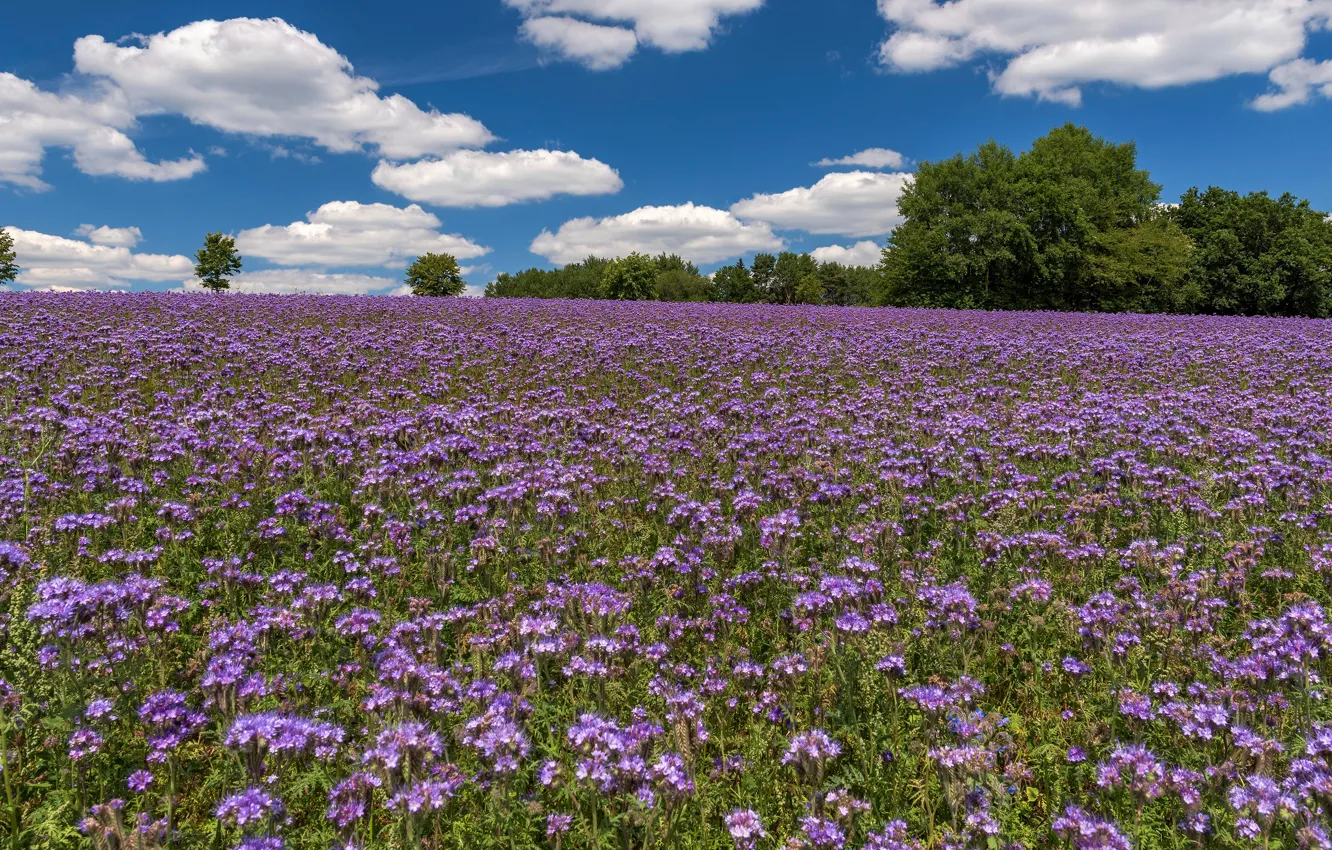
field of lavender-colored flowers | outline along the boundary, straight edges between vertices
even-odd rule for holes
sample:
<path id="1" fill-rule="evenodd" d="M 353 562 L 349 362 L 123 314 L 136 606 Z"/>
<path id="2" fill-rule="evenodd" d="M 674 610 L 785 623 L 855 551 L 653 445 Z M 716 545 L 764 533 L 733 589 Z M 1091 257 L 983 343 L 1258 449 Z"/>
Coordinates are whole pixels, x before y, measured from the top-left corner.
<path id="1" fill-rule="evenodd" d="M 1332 711 L 1324 697 L 1332 630 L 1325 611 L 1332 568 L 1332 325 L 1313 321 L 471 300 L 13 294 L 0 297 L 0 847 L 195 848 L 810 848 L 1327 847 L 1332 781 Z"/>

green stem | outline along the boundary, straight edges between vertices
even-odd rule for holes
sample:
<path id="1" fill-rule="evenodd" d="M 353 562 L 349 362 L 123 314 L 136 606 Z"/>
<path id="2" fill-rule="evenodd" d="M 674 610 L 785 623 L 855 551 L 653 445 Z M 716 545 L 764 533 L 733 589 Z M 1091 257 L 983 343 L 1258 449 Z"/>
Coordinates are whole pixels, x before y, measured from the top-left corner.
<path id="1" fill-rule="evenodd" d="M 21 814 L 13 788 L 12 773 L 8 756 L 8 735 L 5 726 L 7 722 L 2 709 L 0 709 L 0 770 L 3 774 L 6 799 L 10 811 L 11 829 L 11 850 L 18 850 L 21 831 Z"/>

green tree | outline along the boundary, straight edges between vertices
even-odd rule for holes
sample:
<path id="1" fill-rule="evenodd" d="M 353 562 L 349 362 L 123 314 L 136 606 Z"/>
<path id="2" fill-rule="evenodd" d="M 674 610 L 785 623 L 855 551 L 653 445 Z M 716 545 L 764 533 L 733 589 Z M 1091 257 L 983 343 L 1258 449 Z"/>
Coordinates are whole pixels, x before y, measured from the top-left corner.
<path id="1" fill-rule="evenodd" d="M 872 306 L 881 302 L 881 275 L 878 267 L 870 268 L 855 266 L 847 266 L 834 262 L 827 262 L 819 265 L 817 274 L 823 290 L 822 303 L 839 306 Z"/>
<path id="2" fill-rule="evenodd" d="M 716 300 L 721 302 L 738 303 L 751 303 L 759 300 L 760 294 L 749 271 L 744 264 L 743 259 L 739 259 L 735 265 L 724 266 L 715 272 L 713 279 Z"/>
<path id="3" fill-rule="evenodd" d="M 808 277 L 816 276 L 818 263 L 808 254 L 799 254 L 792 252 L 782 252 L 776 260 L 769 292 L 770 299 L 773 303 L 786 304 L 796 303 L 796 291 Z"/>
<path id="4" fill-rule="evenodd" d="M 1146 310 L 1152 293 L 1141 291 L 1137 300 L 1125 300 L 1117 279 L 1107 281 L 1097 277 L 1102 266 L 1093 259 L 1106 242 L 1122 245 L 1143 242 L 1124 233 L 1151 222 L 1162 186 L 1152 181 L 1148 172 L 1137 168 L 1137 150 L 1132 142 L 1117 144 L 1095 137 L 1087 128 L 1066 124 L 1037 140 L 1019 159 L 1019 193 L 1023 201 L 1023 216 L 1037 246 L 1032 286 L 1039 305 L 1056 309 L 1101 310 Z M 1174 245 L 1184 251 L 1166 261 L 1173 265 L 1187 263 L 1187 245 L 1174 238 L 1168 220 L 1156 219 L 1164 238 L 1156 240 L 1157 247 Z M 1152 265 L 1162 261 L 1147 254 L 1131 254 Z"/>
<path id="5" fill-rule="evenodd" d="M 649 300 L 654 297 L 657 272 L 656 265 L 652 259 L 639 253 L 635 252 L 608 265 L 604 272 L 603 283 L 604 297 L 614 300 Z"/>
<path id="6" fill-rule="evenodd" d="M 672 269 L 658 274 L 655 281 L 655 296 L 657 300 L 679 302 L 707 302 L 713 299 L 714 292 L 713 281 L 696 273 L 690 274 L 686 269 Z"/>
<path id="7" fill-rule="evenodd" d="M 914 179 L 899 198 L 899 210 L 906 221 L 893 231 L 884 258 L 884 276 L 890 302 L 910 306 L 959 307 L 1025 306 L 1018 294 L 1023 280 L 1029 280 L 1037 245 L 1022 217 L 1023 208 L 1017 192 L 1018 159 L 1009 149 L 992 141 L 980 146 L 973 155 L 920 164 Z"/>
<path id="8" fill-rule="evenodd" d="M 811 271 L 803 275 L 794 288 L 790 303 L 816 305 L 824 303 L 825 292 L 823 284 L 816 272 Z"/>
<path id="9" fill-rule="evenodd" d="M 9 285 L 17 278 L 19 267 L 16 262 L 13 237 L 0 227 L 0 285 Z"/>
<path id="10" fill-rule="evenodd" d="M 226 236 L 220 232 L 208 233 L 203 246 L 196 254 L 195 274 L 204 287 L 214 292 L 220 292 L 230 288 L 230 276 L 240 271 L 242 267 L 242 259 L 237 250 L 234 238 Z"/>
<path id="11" fill-rule="evenodd" d="M 461 295 L 466 290 L 459 265 L 455 257 L 448 254 L 427 253 L 416 258 L 407 268 L 405 282 L 411 288 L 413 295 L 427 297 L 445 297 Z"/>
<path id="12" fill-rule="evenodd" d="M 1171 220 L 1156 213 L 1160 187 L 1137 164 L 1136 146 L 1105 141 L 1069 123 L 1038 139 L 1021 157 L 993 141 L 981 145 L 973 155 L 920 165 L 913 184 L 905 190 L 898 206 L 906 221 L 893 232 L 883 266 L 888 301 L 907 305 L 1015 309 L 1136 310 L 1189 301 L 1188 288 L 1178 271 L 1189 263 L 1190 244 Z"/>
<path id="13" fill-rule="evenodd" d="M 671 271 L 683 271 L 690 275 L 697 277 L 700 273 L 696 265 L 676 254 L 667 254 L 663 252 L 652 260 L 659 274 Z"/>
<path id="14" fill-rule="evenodd" d="M 485 292 L 486 297 L 591 299 L 603 297 L 602 280 L 610 261 L 590 255 L 586 260 L 556 269 L 531 268 L 514 274 L 502 273 L 487 285 Z"/>
<path id="15" fill-rule="evenodd" d="M 772 294 L 776 257 L 768 253 L 757 253 L 753 259 L 751 266 L 751 281 L 759 296 L 759 300 L 772 300 Z"/>
<path id="16" fill-rule="evenodd" d="M 1246 195 L 1214 187 L 1203 192 L 1194 187 L 1184 194 L 1171 217 L 1198 247 L 1193 256 L 1192 276 L 1206 311 L 1224 314 L 1297 315 L 1321 317 L 1332 315 L 1332 225 L 1325 220 L 1324 213 L 1311 209 L 1309 202 L 1287 193 L 1275 199 L 1263 191 Z"/>
<path id="17" fill-rule="evenodd" d="M 1089 255 L 1085 299 L 1096 304 L 1096 309 L 1113 311 L 1186 312 L 1201 309 L 1205 303 L 1201 290 L 1191 274 L 1194 250 L 1194 243 L 1164 210 L 1155 210 L 1133 227 L 1113 228 L 1100 232 L 1094 239 Z"/>

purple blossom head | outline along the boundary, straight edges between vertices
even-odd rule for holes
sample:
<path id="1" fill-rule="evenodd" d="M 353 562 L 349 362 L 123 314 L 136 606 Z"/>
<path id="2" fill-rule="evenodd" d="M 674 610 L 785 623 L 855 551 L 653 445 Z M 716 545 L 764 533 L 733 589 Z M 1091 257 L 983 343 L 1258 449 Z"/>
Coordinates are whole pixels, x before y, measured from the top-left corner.
<path id="1" fill-rule="evenodd" d="M 216 816 L 225 823 L 243 828 L 280 816 L 283 810 L 281 802 L 265 790 L 255 787 L 250 787 L 241 792 L 230 795 L 221 800 L 216 811 Z"/>
<path id="2" fill-rule="evenodd" d="M 734 843 L 736 850 L 752 850 L 758 839 L 766 837 L 766 833 L 763 827 L 761 819 L 757 813 L 750 809 L 739 809 L 731 812 L 725 816 L 724 821 L 726 828 Z"/>

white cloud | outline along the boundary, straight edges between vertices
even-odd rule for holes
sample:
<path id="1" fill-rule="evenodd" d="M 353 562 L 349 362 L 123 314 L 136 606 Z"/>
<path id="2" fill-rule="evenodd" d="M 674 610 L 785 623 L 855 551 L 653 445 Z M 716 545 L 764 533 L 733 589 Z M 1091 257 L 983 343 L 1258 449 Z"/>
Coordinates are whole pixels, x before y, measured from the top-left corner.
<path id="1" fill-rule="evenodd" d="M 1332 61 L 1314 62 L 1304 58 L 1277 67 L 1271 71 L 1269 78 L 1275 89 L 1254 99 L 1253 106 L 1262 111 L 1272 111 L 1309 102 L 1314 95 L 1332 99 Z"/>
<path id="2" fill-rule="evenodd" d="M 904 155 L 893 150 L 881 148 L 870 148 L 851 155 L 835 159 L 825 158 L 814 164 L 819 167 L 854 166 L 879 169 L 901 169 L 905 167 L 908 161 Z"/>
<path id="3" fill-rule="evenodd" d="M 560 58 L 580 63 L 593 70 L 609 70 L 623 65 L 637 50 L 638 40 L 633 30 L 621 27 L 600 25 L 565 17 L 536 17 L 524 22 L 520 31 L 524 38 L 538 47 Z"/>
<path id="4" fill-rule="evenodd" d="M 349 60 L 314 36 L 278 19 L 239 18 L 223 21 L 203 20 L 167 32 L 139 38 L 139 44 L 112 43 L 95 34 L 75 42 L 75 65 L 79 72 L 110 81 L 121 91 L 135 114 L 180 114 L 198 124 L 224 131 L 255 136 L 308 138 L 331 152 L 350 152 L 372 147 L 385 157 L 402 158 L 444 154 L 460 148 L 486 145 L 494 138 L 482 124 L 469 116 L 423 110 L 402 95 L 379 96 L 376 81 L 355 75 Z"/>
<path id="5" fill-rule="evenodd" d="M 779 229 L 801 230 L 817 234 L 840 234 L 857 238 L 888 234 L 903 220 L 898 211 L 897 201 L 912 175 L 898 172 L 884 173 L 855 171 L 828 174 L 812 187 L 801 187 L 777 194 L 757 194 L 732 206 L 731 212 L 743 219 L 770 223 Z"/>
<path id="6" fill-rule="evenodd" d="M 876 242 L 867 240 L 859 242 L 851 246 L 832 245 L 815 249 L 810 252 L 812 257 L 820 263 L 833 262 L 848 266 L 873 267 L 878 266 L 882 258 L 883 246 Z"/>
<path id="7" fill-rule="evenodd" d="M 117 247 L 132 248 L 143 238 L 139 227 L 114 228 L 107 226 L 96 226 L 89 224 L 82 224 L 75 231 L 76 235 L 82 236 L 93 244 Z"/>
<path id="8" fill-rule="evenodd" d="M 448 207 L 502 206 L 519 202 L 544 200 L 560 194 L 585 196 L 617 193 L 624 185 L 616 170 L 596 159 L 585 159 L 573 152 L 538 149 L 503 152 L 460 151 L 440 159 L 398 164 L 381 161 L 372 174 L 372 181 L 380 187 L 410 199 Z"/>
<path id="9" fill-rule="evenodd" d="M 555 263 L 564 264 L 580 261 L 587 256 L 620 257 L 636 251 L 650 254 L 675 253 L 699 264 L 729 259 L 748 252 L 780 250 L 786 245 L 765 223 L 743 223 L 726 211 L 687 203 L 679 206 L 643 207 L 621 215 L 599 219 L 581 218 L 565 222 L 554 235 L 546 229 L 531 243 L 531 250 Z"/>
<path id="10" fill-rule="evenodd" d="M 22 286 L 34 288 L 111 289 L 126 288 L 134 281 L 159 281 L 178 280 L 193 274 L 194 262 L 185 256 L 134 253 L 128 247 L 97 244 L 8 226 L 4 228 L 14 238 L 14 248 L 21 271 L 16 282 Z"/>
<path id="11" fill-rule="evenodd" d="M 1325 27 L 1332 7 L 1328 0 L 1115 0 L 1111 2 L 1071 2 L 1063 0 L 878 0 L 879 13 L 894 29 L 879 51 L 882 64 L 903 72 L 931 71 L 986 56 L 1002 56 L 1008 63 L 991 77 L 996 92 L 1073 104 L 1081 103 L 1081 85 L 1099 81 L 1151 88 L 1207 81 L 1237 74 L 1267 72 L 1302 55 L 1309 30 Z M 1270 100 L 1267 108 L 1276 108 L 1281 100 Z"/>
<path id="12" fill-rule="evenodd" d="M 381 203 L 363 204 L 353 201 L 334 201 L 306 215 L 307 220 L 283 226 L 269 225 L 242 231 L 237 236 L 237 246 L 243 256 L 254 256 L 281 265 L 402 267 L 413 257 L 427 252 L 448 253 L 460 259 L 476 258 L 490 250 L 460 235 L 439 233 L 440 219 L 416 205 L 400 208 Z"/>
<path id="13" fill-rule="evenodd" d="M 519 11 L 527 20 L 523 31 L 526 38 L 593 68 L 614 67 L 610 62 L 617 57 L 621 63 L 633 52 L 625 35 L 576 28 L 567 24 L 540 24 L 533 30 L 526 25 L 539 20 L 553 18 L 616 25 L 600 26 L 602 30 L 618 29 L 634 36 L 634 43 L 650 45 L 672 53 L 707 49 L 725 16 L 747 13 L 762 7 L 764 0 L 504 0 L 505 4 Z M 537 37 L 543 37 L 550 42 L 544 45 Z"/>
<path id="14" fill-rule="evenodd" d="M 179 160 L 156 163 L 148 161 L 125 132 L 136 127 L 135 117 L 122 92 L 108 85 L 97 85 L 80 94 L 57 94 L 38 89 L 33 83 L 8 73 L 0 73 L 0 183 L 6 182 L 37 191 L 50 188 L 41 178 L 41 162 L 49 146 L 71 149 L 75 166 L 85 174 L 118 176 L 134 180 L 167 181 L 187 178 L 205 169 L 204 159 L 195 154 Z"/>
<path id="15" fill-rule="evenodd" d="M 232 278 L 227 292 L 245 294 L 307 294 L 340 295 L 394 294 L 401 284 L 400 279 L 360 274 L 332 274 L 306 269 L 280 269 L 238 273 Z M 189 292 L 205 291 L 197 279 L 189 279 L 182 288 Z"/>

